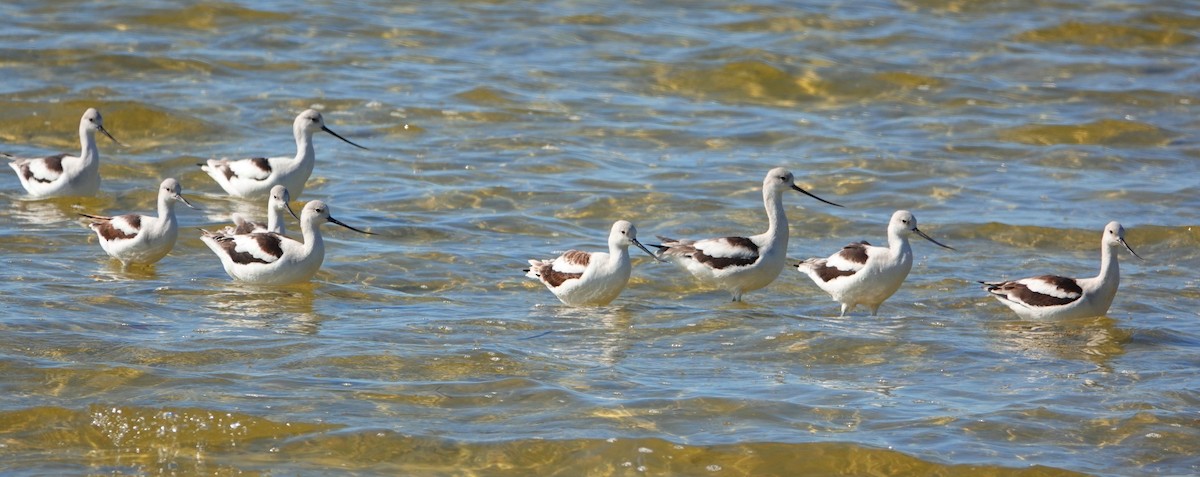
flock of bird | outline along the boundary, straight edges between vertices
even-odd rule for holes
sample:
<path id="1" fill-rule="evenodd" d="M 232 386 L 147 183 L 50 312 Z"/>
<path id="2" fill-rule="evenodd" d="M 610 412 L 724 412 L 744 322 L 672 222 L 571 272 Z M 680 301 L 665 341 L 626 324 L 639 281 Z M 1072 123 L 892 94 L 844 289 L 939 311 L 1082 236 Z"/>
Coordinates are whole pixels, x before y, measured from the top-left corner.
<path id="1" fill-rule="evenodd" d="M 300 194 L 315 165 L 314 132 L 326 132 L 356 147 L 367 149 L 335 133 L 326 126 L 320 113 L 307 109 L 295 118 L 292 128 L 298 150 L 294 157 L 253 158 L 236 160 L 212 159 L 200 165 L 230 196 L 249 199 L 268 197 L 268 224 L 258 224 L 234 214 L 235 225 L 216 232 L 203 230 L 201 240 L 218 256 L 227 274 L 236 280 L 259 285 L 279 285 L 306 282 L 319 270 L 324 258 L 324 246 L 318 225 L 330 222 L 364 234 L 371 234 L 345 224 L 332 217 L 328 206 L 319 200 L 307 203 L 298 217 L 290 207 L 290 191 Z M 178 225 L 174 208 L 176 201 L 195 209 L 183 196 L 178 180 L 169 177 L 162 182 L 158 191 L 158 215 L 130 214 L 107 216 L 84 214 L 104 251 L 127 267 L 155 264 L 170 252 L 178 239 Z M 97 131 L 120 144 L 104 127 L 101 114 L 95 109 L 88 109 L 80 119 L 79 132 L 82 150 L 79 156 L 64 154 L 35 158 L 21 158 L 6 154 L 23 187 L 34 198 L 95 195 L 99 190 L 99 153 L 96 137 Z M 299 220 L 303 242 L 284 235 L 284 209 Z"/>
<path id="2" fill-rule="evenodd" d="M 761 234 L 691 240 L 660 237 L 662 244 L 649 244 L 659 250 L 652 252 L 638 240 L 635 225 L 621 219 L 610 227 L 607 253 L 570 250 L 551 260 L 530 260 L 526 275 L 540 281 L 563 303 L 570 306 L 604 306 L 615 300 L 626 287 L 632 270 L 629 246 L 636 246 L 657 261 L 673 261 L 706 285 L 727 290 L 737 302 L 746 293 L 768 286 L 786 269 L 789 227 L 783 204 L 783 195 L 792 189 L 831 206 L 842 207 L 796 186 L 793 174 L 782 167 L 769 170 L 761 185 L 768 229 Z M 327 128 L 319 111 L 307 110 L 296 117 L 292 127 L 298 151 L 294 157 L 211 159 L 199 166 L 231 196 L 246 199 L 268 198 L 268 221 L 265 225 L 234 214 L 234 224 L 218 231 L 201 230 L 201 240 L 218 256 L 227 274 L 235 280 L 258 285 L 283 285 L 310 281 L 323 263 L 324 246 L 318 225 L 330 222 L 360 233 L 370 234 L 332 218 L 329 206 L 318 200 L 307 202 L 299 216 L 290 208 L 291 194 L 300 195 L 315 166 L 314 133 L 324 131 L 353 146 L 366 149 Z M 912 212 L 902 210 L 894 212 L 888 225 L 886 247 L 855 241 L 827 258 L 809 258 L 793 265 L 841 305 L 841 316 L 862 305 L 875 315 L 882 304 L 898 290 L 911 270 L 914 255 L 908 238 L 914 234 L 943 248 L 955 250 L 922 233 Z M 1105 227 L 1101 243 L 1101 271 L 1097 277 L 1080 278 L 1046 275 L 1000 282 L 981 282 L 985 290 L 1025 319 L 1075 318 L 1105 315 L 1115 296 L 1119 284 L 1118 249 L 1123 247 L 1140 259 L 1124 238 L 1124 228 L 1114 220 Z M 196 208 L 182 196 L 179 182 L 170 177 L 162 182 L 158 191 L 158 215 L 127 214 L 112 217 L 86 214 L 103 250 L 126 266 L 154 264 L 170 252 L 179 236 L 174 203 Z M 100 112 L 89 108 L 80 119 L 81 155 L 61 154 L 36 158 L 20 158 L 4 153 L 27 193 L 34 198 L 96 195 L 100 184 L 97 132 L 120 144 L 104 127 Z M 285 236 L 285 211 L 299 220 L 302 241 Z"/>

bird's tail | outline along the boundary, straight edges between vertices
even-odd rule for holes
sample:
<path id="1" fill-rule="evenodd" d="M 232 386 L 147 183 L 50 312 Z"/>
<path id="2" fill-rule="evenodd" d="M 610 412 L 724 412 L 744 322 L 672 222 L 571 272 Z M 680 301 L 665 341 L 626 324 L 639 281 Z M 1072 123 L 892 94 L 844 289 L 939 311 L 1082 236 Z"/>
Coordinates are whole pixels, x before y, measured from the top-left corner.
<path id="1" fill-rule="evenodd" d="M 542 260 L 530 259 L 528 261 L 531 267 L 521 270 L 525 272 L 527 277 L 535 279 L 540 279 L 540 273 L 541 267 L 545 266 L 546 262 Z"/>

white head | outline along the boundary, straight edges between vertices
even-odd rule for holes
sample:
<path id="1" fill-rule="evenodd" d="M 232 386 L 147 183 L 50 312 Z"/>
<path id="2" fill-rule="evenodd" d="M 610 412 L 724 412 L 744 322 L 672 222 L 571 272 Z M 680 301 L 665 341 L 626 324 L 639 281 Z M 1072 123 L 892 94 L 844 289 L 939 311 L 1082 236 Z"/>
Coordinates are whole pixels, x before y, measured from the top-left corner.
<path id="1" fill-rule="evenodd" d="M 639 241 L 636 236 L 637 232 L 636 227 L 630 222 L 623 220 L 619 220 L 614 223 L 610 231 L 609 242 L 610 247 L 614 247 L 627 248 L 631 245 L 635 245 L 652 257 L 657 261 L 661 261 Z"/>
<path id="2" fill-rule="evenodd" d="M 325 125 L 321 113 L 312 109 L 308 109 L 299 114 L 296 118 L 293 125 L 294 132 L 298 135 L 302 134 L 308 137 L 318 131 L 324 131 L 345 142 L 361 149 L 368 149 L 341 136 L 334 132 Z"/>
<path id="3" fill-rule="evenodd" d="M 92 134 L 96 131 L 99 131 L 116 143 L 121 144 L 104 128 L 102 116 L 96 108 L 88 108 L 81 118 L 80 125 L 80 131 L 84 133 Z"/>
<path id="4" fill-rule="evenodd" d="M 915 234 L 941 247 L 953 250 L 953 248 L 936 241 L 926 234 L 918 229 L 916 217 L 910 212 L 906 210 L 898 210 L 892 216 L 890 220 L 888 229 L 890 235 L 894 235 L 902 237 L 911 234 Z"/>
<path id="5" fill-rule="evenodd" d="M 1116 248 L 1123 245 L 1132 254 L 1137 258 L 1142 259 L 1128 244 L 1125 240 L 1125 231 L 1121 224 L 1116 221 L 1112 221 L 1106 225 L 1102 239 L 1102 244 L 1109 248 Z"/>
<path id="6" fill-rule="evenodd" d="M 276 185 L 271 189 L 270 193 L 268 205 L 271 209 L 280 210 L 287 210 L 294 217 L 299 218 L 291 208 L 290 205 L 290 194 L 284 185 Z"/>
<path id="7" fill-rule="evenodd" d="M 178 181 L 173 178 L 166 178 L 161 184 L 159 192 L 159 198 L 160 202 L 169 201 L 178 201 L 182 202 L 189 207 L 195 209 L 196 207 L 191 204 L 181 194 L 181 187 Z"/>
<path id="8" fill-rule="evenodd" d="M 777 167 L 769 171 L 763 181 L 763 188 L 765 196 L 775 197 L 779 196 L 788 189 L 796 190 L 815 199 L 828 204 L 840 207 L 840 205 L 822 199 L 795 185 L 794 180 L 794 175 L 786 169 L 781 167 Z"/>

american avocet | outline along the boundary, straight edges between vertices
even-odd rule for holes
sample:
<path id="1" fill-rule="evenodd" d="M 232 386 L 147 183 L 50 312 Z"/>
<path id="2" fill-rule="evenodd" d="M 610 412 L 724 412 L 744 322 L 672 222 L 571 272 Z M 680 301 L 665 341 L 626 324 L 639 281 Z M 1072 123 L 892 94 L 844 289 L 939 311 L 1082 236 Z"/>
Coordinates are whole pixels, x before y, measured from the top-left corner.
<path id="1" fill-rule="evenodd" d="M 97 234 L 101 247 L 111 256 L 121 261 L 124 266 L 153 264 L 170 252 L 176 241 L 178 233 L 178 226 L 174 210 L 175 201 L 180 201 L 189 207 L 194 208 L 180 193 L 180 185 L 174 178 L 168 178 L 161 183 L 157 200 L 158 216 L 131 214 L 109 217 L 84 214 L 80 215 L 93 220 L 89 227 Z"/>
<path id="2" fill-rule="evenodd" d="M 235 225 L 225 227 L 222 233 L 228 235 L 272 232 L 279 234 L 286 234 L 285 217 L 282 212 L 286 211 L 294 217 L 299 218 L 290 207 L 290 194 L 284 185 L 277 185 L 272 188 L 268 202 L 268 223 L 250 221 L 240 213 L 230 214 Z"/>
<path id="3" fill-rule="evenodd" d="M 274 185 L 283 185 L 298 197 L 302 194 L 307 180 L 313 171 L 315 163 L 315 152 L 312 140 L 314 132 L 324 131 L 353 146 L 363 149 L 367 149 L 337 134 L 325 126 L 322 115 L 317 111 L 309 109 L 298 115 L 293 124 L 293 131 L 298 151 L 294 157 L 253 158 L 236 160 L 224 159 L 211 159 L 201 166 L 226 192 L 235 197 L 244 198 L 258 198 L 266 196 Z"/>
<path id="4" fill-rule="evenodd" d="M 571 250 L 552 260 L 529 260 L 530 268 L 524 270 L 528 277 L 540 280 L 563 303 L 570 306 L 604 306 L 613 301 L 626 286 L 631 273 L 629 246 L 633 244 L 657 260 L 660 260 L 636 239 L 636 229 L 632 223 L 620 219 L 612 225 L 608 239 L 609 253 L 598 252 L 594 253 Z"/>
<path id="5" fill-rule="evenodd" d="M 893 213 L 888 226 L 888 247 L 873 246 L 864 241 L 850 243 L 840 251 L 826 258 L 809 258 L 797 264 L 797 269 L 808 276 L 837 302 L 841 303 L 841 317 L 860 304 L 869 307 L 872 315 L 876 315 L 881 304 L 898 290 L 911 270 L 913 255 L 908 236 L 915 234 L 939 246 L 953 250 L 953 248 L 940 243 L 918 229 L 915 217 L 910 211 L 900 210 Z"/>
<path id="6" fill-rule="evenodd" d="M 324 246 L 319 225 L 328 221 L 357 232 L 371 234 L 345 224 L 333 218 L 327 205 L 317 199 L 306 204 L 300 216 L 300 225 L 304 241 L 300 242 L 277 233 L 257 233 L 233 235 L 203 231 L 201 239 L 220 259 L 225 270 L 231 278 L 244 282 L 262 285 L 282 285 L 306 282 L 314 276 L 321 266 L 324 256 Z"/>
<path id="7" fill-rule="evenodd" d="M 1101 239 L 1101 268 L 1098 276 L 1080 279 L 1049 275 L 999 282 L 981 282 L 986 290 L 1024 319 L 1068 319 L 1101 316 L 1106 314 L 1117 292 L 1119 281 L 1119 268 L 1116 254 L 1119 246 L 1123 246 L 1137 258 L 1141 259 L 1125 240 L 1123 227 L 1114 220 L 1106 225 Z"/>
<path id="8" fill-rule="evenodd" d="M 99 166 L 100 157 L 94 132 L 99 131 L 116 143 L 121 144 L 104 128 L 101 114 L 95 108 L 88 108 L 81 118 L 79 128 L 81 151 L 79 156 L 60 154 L 38 158 L 21 158 L 8 154 L 2 154 L 10 159 L 9 164 L 16 172 L 21 184 L 31 196 L 39 198 L 69 196 L 91 196 L 98 192 L 100 183 Z"/>
<path id="9" fill-rule="evenodd" d="M 732 295 L 733 301 L 740 301 L 743 294 L 769 285 L 780 273 L 785 265 L 789 233 L 788 222 L 782 203 L 782 194 L 790 188 L 827 204 L 842 207 L 818 197 L 795 185 L 793 174 L 784 168 L 775 168 L 768 172 L 763 181 L 763 200 L 768 218 L 768 229 L 764 233 L 748 237 L 728 237 L 699 240 L 675 240 L 660 236 L 663 245 L 651 245 L 659 248 L 659 257 L 666 257 L 685 267 L 695 277 L 711 285 L 728 290 Z"/>

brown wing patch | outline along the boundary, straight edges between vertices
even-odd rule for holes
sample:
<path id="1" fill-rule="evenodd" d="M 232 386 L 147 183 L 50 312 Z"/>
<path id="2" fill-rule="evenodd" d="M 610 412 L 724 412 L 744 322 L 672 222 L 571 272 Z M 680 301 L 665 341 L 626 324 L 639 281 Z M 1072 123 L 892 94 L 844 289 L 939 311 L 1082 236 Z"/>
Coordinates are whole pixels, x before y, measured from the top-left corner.
<path id="1" fill-rule="evenodd" d="M 265 224 L 251 221 L 242 221 L 237 223 L 233 233 L 239 235 L 251 234 L 256 230 L 264 230 L 267 228 Z"/>
<path id="2" fill-rule="evenodd" d="M 867 247 L 871 245 L 865 241 L 851 243 L 843 247 L 843 249 L 837 253 L 841 258 L 849 262 L 859 264 L 866 264 L 868 260 Z M 853 272 L 847 273 L 852 274 Z"/>
<path id="3" fill-rule="evenodd" d="M 582 273 L 567 273 L 554 270 L 552 266 L 552 262 L 547 261 L 533 267 L 536 274 L 551 287 L 557 288 L 568 280 L 581 278 Z"/>
<path id="4" fill-rule="evenodd" d="M 1010 281 L 995 285 L 991 289 L 998 289 L 1014 297 L 1018 300 L 1030 306 L 1056 306 L 1069 304 L 1082 297 L 1082 290 L 1074 279 L 1050 275 L 1043 275 L 1032 279 L 1043 281 L 1066 293 L 1075 295 L 1071 297 L 1059 297 L 1037 292 L 1030 289 L 1027 285 L 1014 281 Z"/>
<path id="5" fill-rule="evenodd" d="M 743 237 L 727 237 L 718 239 L 725 242 L 732 248 L 744 248 L 753 254 L 747 257 L 716 257 L 707 255 L 702 251 L 697 249 L 691 254 L 693 259 L 714 269 L 722 269 L 730 267 L 753 265 L 759 258 L 758 247 L 754 242 L 747 238 Z"/>
<path id="6" fill-rule="evenodd" d="M 585 267 L 589 264 L 591 253 L 574 250 L 569 250 L 561 256 L 564 261 L 571 264 Z"/>
<path id="7" fill-rule="evenodd" d="M 824 282 L 828 282 L 834 279 L 844 276 L 849 276 L 855 274 L 858 270 L 842 270 L 835 267 L 826 266 L 826 260 L 820 259 L 807 262 L 811 264 L 811 267 L 820 279 Z"/>
<path id="8" fill-rule="evenodd" d="M 134 229 L 140 231 L 141 225 L 141 215 L 129 214 L 131 215 L 121 216 L 98 220 L 92 224 L 92 228 L 98 232 L 99 236 L 105 240 L 110 241 L 122 239 L 130 239 L 137 236 L 137 232 L 130 234 L 113 225 L 113 221 L 117 219 L 121 219 L 128 223 Z"/>
<path id="9" fill-rule="evenodd" d="M 272 169 L 269 163 L 268 159 L 259 157 L 260 158 L 252 158 L 251 160 L 253 164 L 261 170 L 265 172 L 270 173 Z"/>
<path id="10" fill-rule="evenodd" d="M 55 173 L 57 178 L 63 171 L 62 161 L 68 154 L 59 154 L 41 159 L 44 161 L 46 169 Z M 49 183 L 53 180 L 35 177 L 29 165 L 31 161 L 27 161 L 21 165 L 22 175 L 27 181 L 31 180 L 42 183 Z"/>
<path id="11" fill-rule="evenodd" d="M 270 173 L 272 169 L 267 158 L 257 157 L 259 158 L 250 158 L 251 163 L 258 168 L 268 173 Z M 232 179 L 235 175 L 233 169 L 226 163 L 222 165 L 222 171 L 227 180 Z"/>
<path id="12" fill-rule="evenodd" d="M 221 235 L 214 237 L 234 263 L 241 264 L 247 264 L 260 263 L 265 264 L 274 262 L 262 259 L 247 252 L 237 250 L 237 244 L 233 236 Z M 278 259 L 283 253 L 281 245 L 282 241 L 281 237 L 273 233 L 259 233 L 240 236 L 253 241 L 257 247 L 265 253 Z"/>

